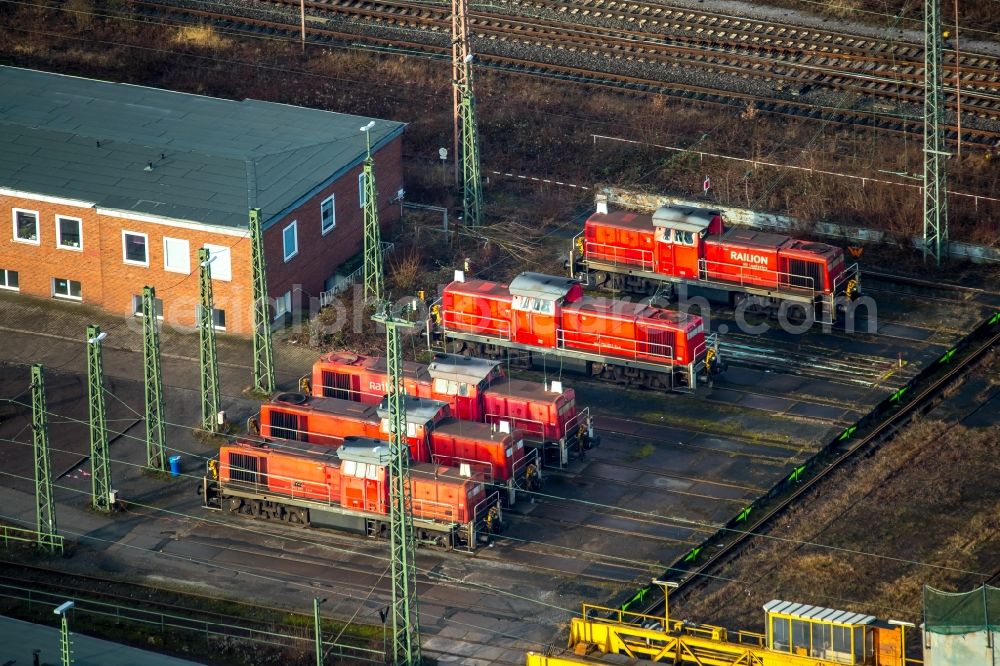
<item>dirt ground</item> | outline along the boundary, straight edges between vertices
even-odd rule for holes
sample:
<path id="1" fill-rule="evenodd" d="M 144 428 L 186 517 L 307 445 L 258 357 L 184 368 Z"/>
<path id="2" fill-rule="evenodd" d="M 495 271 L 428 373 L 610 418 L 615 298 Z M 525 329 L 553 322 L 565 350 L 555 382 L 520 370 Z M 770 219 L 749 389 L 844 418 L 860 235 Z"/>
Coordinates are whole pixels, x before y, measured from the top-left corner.
<path id="1" fill-rule="evenodd" d="M 671 604 L 674 617 L 747 630 L 763 630 L 762 604 L 774 598 L 873 614 L 879 618 L 921 622 L 922 586 L 951 591 L 968 590 L 1000 570 L 1000 416 L 995 404 L 1000 393 L 1000 361 L 995 356 L 924 419 L 911 425 L 870 455 L 838 473 L 824 487 L 831 489 L 810 499 L 750 544 L 745 554 L 718 573 L 722 578 Z"/>

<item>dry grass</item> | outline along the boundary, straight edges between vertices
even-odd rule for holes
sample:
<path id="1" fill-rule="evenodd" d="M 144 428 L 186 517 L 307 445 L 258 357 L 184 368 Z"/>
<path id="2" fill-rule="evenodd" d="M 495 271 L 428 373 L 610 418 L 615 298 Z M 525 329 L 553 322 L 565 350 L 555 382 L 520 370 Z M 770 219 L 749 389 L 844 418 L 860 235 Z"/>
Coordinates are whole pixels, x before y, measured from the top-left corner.
<path id="1" fill-rule="evenodd" d="M 918 621 L 924 583 L 947 591 L 975 586 L 980 579 L 968 572 L 994 572 L 1000 564 L 1000 428 L 970 429 L 936 420 L 913 424 L 871 456 L 838 473 L 826 487 L 831 489 L 791 512 L 767 533 L 773 538 L 758 537 L 743 556 L 720 573 L 736 583 L 709 585 L 674 606 L 678 616 L 741 628 L 759 627 L 762 619 L 761 605 L 774 597 Z"/>
<path id="2" fill-rule="evenodd" d="M 196 26 L 184 26 L 175 29 L 174 34 L 170 40 L 172 44 L 191 46 L 202 49 L 217 50 L 230 47 L 233 40 L 220 36 L 212 26 L 204 25 Z"/>

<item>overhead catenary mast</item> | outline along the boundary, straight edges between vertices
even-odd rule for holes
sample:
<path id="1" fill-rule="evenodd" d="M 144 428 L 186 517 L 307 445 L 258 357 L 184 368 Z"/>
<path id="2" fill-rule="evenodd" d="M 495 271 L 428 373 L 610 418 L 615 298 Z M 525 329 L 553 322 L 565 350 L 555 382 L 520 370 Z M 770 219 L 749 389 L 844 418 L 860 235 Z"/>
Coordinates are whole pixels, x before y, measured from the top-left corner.
<path id="1" fill-rule="evenodd" d="M 390 445 L 390 516 L 392 599 L 391 619 L 392 635 L 392 655 L 388 662 L 394 666 L 413 666 L 421 663 L 420 635 L 415 564 L 415 547 L 411 512 L 412 496 L 409 472 L 409 449 L 406 436 L 405 392 L 402 385 L 402 361 L 399 329 L 411 327 L 411 323 L 393 315 L 387 302 L 383 301 L 373 319 L 386 327 L 387 352 L 386 356 L 388 381 L 387 392 Z"/>
<path id="2" fill-rule="evenodd" d="M 942 58 L 943 42 L 940 0 L 924 0 L 925 27 L 924 100 L 924 158 L 923 191 L 924 196 L 923 253 L 925 263 L 930 255 L 939 266 L 943 255 L 947 253 L 948 237 L 947 201 L 946 188 L 947 174 L 946 161 L 950 154 L 945 149 L 945 142 L 943 121 L 944 111 L 942 83 Z"/>
<path id="3" fill-rule="evenodd" d="M 211 433 L 219 432 L 218 416 L 220 401 L 220 394 L 214 324 L 214 302 L 211 277 L 211 264 L 214 259 L 208 248 L 201 248 L 198 252 L 200 271 L 200 302 L 198 312 L 201 404 L 202 429 Z"/>
<path id="4" fill-rule="evenodd" d="M 261 220 L 261 212 L 259 208 L 252 208 L 249 213 L 249 227 L 251 242 L 251 262 L 253 307 L 252 314 L 253 336 L 253 389 L 259 393 L 270 395 L 275 389 L 273 353 L 271 336 L 265 261 Z"/>
<path id="5" fill-rule="evenodd" d="M 372 121 L 359 130 L 365 133 L 367 153 L 363 168 L 364 237 L 364 299 L 366 303 L 380 304 L 383 297 L 383 258 L 378 211 L 377 191 L 374 170 L 374 162 L 371 152 L 370 132 L 376 122 Z"/>
<path id="6" fill-rule="evenodd" d="M 144 286 L 142 296 L 141 311 L 143 315 L 144 347 L 145 416 L 147 469 L 165 471 L 166 465 L 164 449 L 164 433 L 163 414 L 164 408 L 162 378 L 160 363 L 159 332 L 155 292 L 154 287 Z"/>

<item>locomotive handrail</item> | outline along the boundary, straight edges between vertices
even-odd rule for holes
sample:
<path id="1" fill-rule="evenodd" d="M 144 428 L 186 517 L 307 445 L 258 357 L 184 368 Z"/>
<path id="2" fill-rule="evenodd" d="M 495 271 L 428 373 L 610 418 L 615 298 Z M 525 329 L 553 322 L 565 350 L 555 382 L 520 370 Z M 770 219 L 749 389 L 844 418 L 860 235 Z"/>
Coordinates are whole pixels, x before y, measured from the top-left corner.
<path id="1" fill-rule="evenodd" d="M 512 428 L 524 430 L 526 434 L 533 435 L 540 435 L 544 436 L 544 430 L 545 422 L 540 420 L 523 417 L 518 417 L 510 415 L 502 415 L 493 412 L 485 414 L 485 418 L 491 423 L 498 423 L 501 421 L 506 421 L 510 422 Z M 528 424 L 539 427 L 536 429 L 531 429 L 523 424 Z"/>
<path id="2" fill-rule="evenodd" d="M 516 482 L 524 477 L 528 467 L 534 462 L 540 475 L 541 463 L 538 452 L 539 451 L 535 450 L 531 452 L 526 451 L 520 460 L 514 461 L 512 465 L 512 479 Z"/>
<path id="3" fill-rule="evenodd" d="M 593 345 L 599 348 L 606 344 L 613 345 L 611 348 L 615 353 L 627 357 L 630 353 L 632 358 L 638 360 L 642 357 L 654 357 L 668 360 L 672 366 L 676 364 L 673 346 L 665 343 L 651 343 L 647 341 L 641 341 L 631 338 L 626 338 L 599 333 L 588 333 L 580 331 L 569 331 L 578 338 L 575 342 L 586 345 Z M 565 335 L 567 329 L 557 328 L 557 349 L 567 349 Z M 647 328 L 665 331 L 674 334 L 674 330 L 649 324 Z M 654 346 L 670 353 L 665 354 L 652 350 Z M 645 346 L 647 351 L 641 351 L 639 346 Z M 621 346 L 620 343 L 625 343 L 632 346 Z M 591 337 L 592 341 L 588 341 L 587 336 Z"/>
<path id="4" fill-rule="evenodd" d="M 637 360 L 643 357 L 652 357 L 670 360 L 670 365 L 676 365 L 677 361 L 674 355 L 674 346 L 666 343 L 652 342 L 602 333 L 586 333 L 582 331 L 569 331 L 579 339 L 575 340 L 578 344 L 593 345 L 600 347 L 608 343 L 615 352 L 623 356 L 631 354 L 633 359 Z M 561 349 L 566 349 L 566 329 L 559 327 L 556 331 L 556 348 Z M 649 328 L 665 331 L 674 334 L 674 330 L 659 327 L 650 323 Z M 654 351 L 653 347 L 661 348 L 669 353 L 665 354 Z M 640 346 L 646 346 L 645 352 L 640 350 Z M 591 337 L 592 341 L 587 342 L 587 336 Z M 622 346 L 621 342 L 632 346 Z"/>
<path id="5" fill-rule="evenodd" d="M 836 294 L 840 291 L 840 287 L 844 286 L 846 292 L 846 283 L 853 279 L 860 283 L 860 270 L 858 262 L 849 266 L 846 266 L 843 272 L 838 277 L 834 279 L 832 293 Z"/>
<path id="6" fill-rule="evenodd" d="M 588 426 L 592 426 L 590 411 L 589 407 L 583 407 L 572 417 L 566 421 L 566 427 L 563 436 L 567 442 L 573 437 L 575 437 L 581 425 Z"/>
<path id="7" fill-rule="evenodd" d="M 498 491 L 487 492 L 484 498 L 474 505 L 472 513 L 475 521 L 478 521 L 487 514 L 495 507 L 501 507 L 500 492 Z"/>
<path id="8" fill-rule="evenodd" d="M 510 329 L 511 325 L 509 320 L 486 316 L 476 313 L 472 313 L 458 312 L 449 310 L 443 312 L 442 321 L 442 326 L 447 332 L 449 323 L 455 326 L 464 326 L 483 328 L 482 322 L 498 322 L 501 326 L 497 328 L 491 328 L 485 329 L 487 333 L 492 332 L 498 334 L 501 339 L 512 340 Z"/>
<path id="9" fill-rule="evenodd" d="M 267 473 L 233 466 L 229 463 L 220 463 L 218 483 L 223 487 L 232 487 L 253 492 L 258 494 L 262 492 L 322 504 L 322 498 L 308 495 L 307 486 L 324 491 L 326 497 L 326 505 L 331 506 L 343 506 L 338 502 L 333 502 L 332 486 L 328 483 L 309 481 L 292 477 Z M 268 479 L 275 479 L 288 482 L 291 489 L 289 492 L 272 488 L 269 482 L 257 480 L 252 482 L 232 479 L 224 480 L 224 471 L 230 475 L 235 471 L 254 475 Z M 294 484 L 299 484 L 302 488 L 296 489 Z"/>
<path id="10" fill-rule="evenodd" d="M 593 241 L 584 241 L 584 255 L 586 259 L 600 261 L 609 262 L 616 266 L 621 265 L 638 266 L 646 270 L 655 270 L 654 251 L 635 248 L 626 248 Z M 618 252 L 627 253 L 639 253 L 639 261 L 631 260 L 626 257 L 619 260 Z M 612 258 L 608 257 L 607 250 L 598 249 L 595 253 L 593 248 L 609 248 L 612 252 Z"/>
<path id="11" fill-rule="evenodd" d="M 483 461 L 461 457 L 438 454 L 432 454 L 432 463 L 450 467 L 458 467 L 462 464 L 468 464 L 471 468 L 484 473 L 485 481 L 492 484 L 496 478 L 493 468 L 493 461 Z M 442 462 L 444 460 L 448 460 L 455 461 L 450 463 Z"/>
<path id="12" fill-rule="evenodd" d="M 810 276 L 805 276 L 763 268 L 759 268 L 701 258 L 699 262 L 699 281 L 720 284 L 737 284 L 744 286 L 771 288 L 772 284 L 759 284 L 762 279 L 773 283 L 774 290 L 778 292 L 798 293 L 807 292 L 814 297 L 817 292 L 814 279 Z M 709 270 L 716 274 L 721 268 L 739 269 L 739 277 L 731 274 L 715 275 L 709 275 Z M 790 278 L 808 281 L 808 286 L 791 285 Z M 719 268 L 709 268 L 709 264 Z"/>

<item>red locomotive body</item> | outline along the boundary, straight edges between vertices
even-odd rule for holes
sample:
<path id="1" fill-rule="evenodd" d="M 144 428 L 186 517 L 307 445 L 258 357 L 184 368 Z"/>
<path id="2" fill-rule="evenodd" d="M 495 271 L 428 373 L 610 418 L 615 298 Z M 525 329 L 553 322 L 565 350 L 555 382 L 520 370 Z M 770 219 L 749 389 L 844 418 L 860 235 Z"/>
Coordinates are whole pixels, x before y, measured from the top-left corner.
<path id="1" fill-rule="evenodd" d="M 637 380 L 652 388 L 695 387 L 697 375 L 706 369 L 706 362 L 716 355 L 715 341 L 707 338 L 700 317 L 672 312 L 651 306 L 584 296 L 580 284 L 574 280 L 523 272 L 509 285 L 479 280 L 453 282 L 445 288 L 437 311 L 443 337 L 465 342 L 465 352 L 479 355 L 492 355 L 500 348 L 554 353 L 560 357 L 576 358 L 588 363 L 591 374 L 600 375 L 611 368 L 611 378 Z"/>
<path id="2" fill-rule="evenodd" d="M 256 427 L 251 425 L 249 431 L 258 430 L 263 437 L 294 440 L 335 447 L 340 445 L 347 436 L 366 437 L 379 440 L 388 439 L 388 427 L 375 405 L 365 405 L 335 398 L 319 398 L 285 392 L 262 404 Z M 447 405 L 436 401 L 426 401 L 408 398 L 406 404 L 407 440 L 413 460 L 430 463 L 432 454 L 429 445 L 429 436 L 434 424 L 448 416 Z"/>
<path id="3" fill-rule="evenodd" d="M 577 409 L 574 391 L 553 382 L 549 390 L 535 382 L 506 378 L 497 361 L 450 354 L 438 353 L 428 367 L 414 363 L 404 364 L 404 389 L 408 395 L 448 402 L 455 418 L 490 423 L 501 428 L 501 421 L 525 431 L 526 442 L 544 448 L 548 444 L 561 451 L 578 447 L 590 448 L 600 441 L 593 431 L 589 409 Z M 386 387 L 387 373 L 384 358 L 366 356 L 349 352 L 333 352 L 322 357 L 312 367 L 311 389 L 314 396 L 339 397 L 367 403 L 376 403 L 381 400 Z M 563 465 L 565 455 L 559 455 Z"/>
<path id="4" fill-rule="evenodd" d="M 388 536 L 390 478 L 389 469 L 390 451 L 385 442 L 364 438 L 347 437 L 339 448 L 275 439 L 261 444 L 242 442 L 221 447 L 218 459 L 211 462 L 201 490 L 207 507 L 295 524 L 335 527 L 378 537 Z M 481 477 L 461 474 L 456 468 L 436 464 L 412 463 L 410 473 L 414 527 L 421 541 L 454 548 L 475 549 L 478 534 L 499 529 L 501 515 L 498 493 L 488 493 Z"/>
<path id="5" fill-rule="evenodd" d="M 527 455 L 524 446 L 524 431 L 515 428 L 497 431 L 489 425 L 457 420 L 450 416 L 450 408 L 446 402 L 406 396 L 404 404 L 407 423 L 406 436 L 412 459 L 420 462 L 453 465 L 465 464 L 483 475 L 489 483 L 503 486 L 509 503 L 515 502 L 517 488 L 538 489 L 542 480 L 538 454 Z M 348 437 L 363 437 L 387 442 L 390 436 L 387 411 L 384 405 L 366 405 L 341 399 L 309 397 L 301 394 L 282 394 L 262 405 L 259 420 L 259 433 L 266 438 L 279 438 L 337 447 Z"/>
<path id="6" fill-rule="evenodd" d="M 651 215 L 620 211 L 608 213 L 605 207 L 588 219 L 583 232 L 574 241 L 573 271 L 593 275 L 597 286 L 649 294 L 669 295 L 680 284 L 699 289 L 707 295 L 721 295 L 735 305 L 745 300 L 758 309 L 784 311 L 799 318 L 814 317 L 822 323 L 832 323 L 845 300 L 856 298 L 860 282 L 857 265 L 846 267 L 842 249 L 822 243 L 802 241 L 778 234 L 744 229 L 726 229 L 719 211 L 664 206 Z"/>

